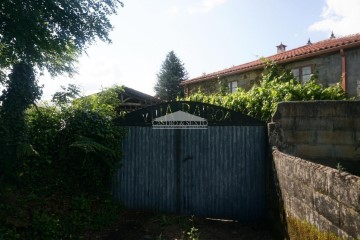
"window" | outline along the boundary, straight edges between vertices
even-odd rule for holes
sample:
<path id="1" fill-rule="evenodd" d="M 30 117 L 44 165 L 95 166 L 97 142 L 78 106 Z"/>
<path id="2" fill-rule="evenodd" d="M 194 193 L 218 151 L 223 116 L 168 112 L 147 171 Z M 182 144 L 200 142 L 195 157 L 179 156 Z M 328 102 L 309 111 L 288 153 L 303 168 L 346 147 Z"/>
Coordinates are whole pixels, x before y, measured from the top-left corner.
<path id="1" fill-rule="evenodd" d="M 304 84 L 304 83 L 308 82 L 311 78 L 312 70 L 311 66 L 304 66 L 306 67 L 295 68 L 291 70 L 291 71 L 296 79 Z"/>
<path id="2" fill-rule="evenodd" d="M 300 81 L 300 69 L 298 68 L 294 69 L 291 70 L 291 71 L 295 78 L 299 81 Z"/>
<path id="3" fill-rule="evenodd" d="M 237 81 L 231 81 L 233 82 L 229 82 L 228 85 L 230 92 L 233 93 L 237 91 L 237 87 L 238 87 Z"/>

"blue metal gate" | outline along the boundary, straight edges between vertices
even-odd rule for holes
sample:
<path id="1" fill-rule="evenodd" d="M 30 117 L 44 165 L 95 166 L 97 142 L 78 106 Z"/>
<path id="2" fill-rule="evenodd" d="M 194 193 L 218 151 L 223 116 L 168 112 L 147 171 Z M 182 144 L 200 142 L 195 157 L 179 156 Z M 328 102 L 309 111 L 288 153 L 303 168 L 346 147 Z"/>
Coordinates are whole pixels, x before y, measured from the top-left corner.
<path id="1" fill-rule="evenodd" d="M 165 104 L 154 106 L 140 112 L 134 112 L 124 120 L 119 123 L 128 127 L 127 136 L 123 144 L 123 164 L 116 174 L 113 186 L 113 191 L 117 200 L 122 202 L 127 208 L 138 209 L 145 209 L 163 212 L 189 214 L 211 217 L 233 219 L 244 221 L 254 221 L 261 220 L 265 213 L 265 190 L 266 128 L 264 123 L 232 111 L 214 106 L 197 103 L 185 103 L 191 105 L 197 104 L 207 109 L 207 113 L 199 112 L 203 117 L 212 118 L 207 114 L 210 112 L 219 114 L 218 110 L 227 111 L 220 115 L 231 114 L 228 119 L 213 117 L 214 121 L 209 121 L 208 129 L 153 129 L 147 120 L 145 124 L 139 124 L 134 116 L 142 115 L 142 119 L 153 119 L 158 116 L 167 114 L 162 109 L 170 107 L 172 111 L 176 110 L 175 103 L 171 103 L 167 107 Z M 188 112 L 195 114 L 189 107 Z M 160 114 L 151 116 L 155 112 Z M 185 102 L 177 102 L 178 105 Z"/>

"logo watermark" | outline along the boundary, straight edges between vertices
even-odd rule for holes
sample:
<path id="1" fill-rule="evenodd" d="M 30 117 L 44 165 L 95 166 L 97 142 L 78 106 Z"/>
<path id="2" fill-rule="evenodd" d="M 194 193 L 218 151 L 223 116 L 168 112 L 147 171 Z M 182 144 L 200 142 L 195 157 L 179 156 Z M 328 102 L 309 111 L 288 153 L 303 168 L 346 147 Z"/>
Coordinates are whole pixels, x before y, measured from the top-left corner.
<path id="1" fill-rule="evenodd" d="M 152 128 L 155 129 L 207 129 L 208 127 L 208 121 L 205 119 L 182 111 L 178 111 L 173 113 L 172 113 L 156 118 L 152 121 Z"/>

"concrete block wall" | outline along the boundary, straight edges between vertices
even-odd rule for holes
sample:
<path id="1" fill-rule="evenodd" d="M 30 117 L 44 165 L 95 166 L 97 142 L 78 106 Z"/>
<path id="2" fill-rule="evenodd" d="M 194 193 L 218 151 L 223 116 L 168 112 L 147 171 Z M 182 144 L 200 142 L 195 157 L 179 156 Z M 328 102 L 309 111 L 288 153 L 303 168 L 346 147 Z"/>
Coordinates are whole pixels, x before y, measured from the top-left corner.
<path id="1" fill-rule="evenodd" d="M 276 113 L 273 117 L 273 121 L 269 124 L 270 136 L 270 142 L 273 146 L 277 146 L 280 151 L 332 167 L 336 167 L 339 164 L 346 169 L 356 174 L 360 174 L 360 101 L 311 101 L 309 102 L 289 102 L 279 103 Z"/>
<path id="2" fill-rule="evenodd" d="M 279 104 L 277 110 L 268 126 L 269 140 L 272 147 L 273 165 L 273 171 L 277 193 L 286 215 L 314 225 L 320 230 L 332 232 L 346 239 L 360 239 L 360 130 L 360 101 L 315 101 L 311 102 L 288 102 Z M 354 176 L 347 172 L 354 172 Z M 342 167 L 346 168 L 344 172 Z"/>
<path id="3" fill-rule="evenodd" d="M 335 169 L 314 163 L 283 153 L 275 148 L 272 153 L 276 173 L 279 184 L 280 192 L 283 202 L 286 215 L 309 223 L 316 226 L 319 230 L 331 232 L 346 239 L 356 239 L 360 238 L 360 177 L 355 176 L 345 172 L 340 172 Z"/>

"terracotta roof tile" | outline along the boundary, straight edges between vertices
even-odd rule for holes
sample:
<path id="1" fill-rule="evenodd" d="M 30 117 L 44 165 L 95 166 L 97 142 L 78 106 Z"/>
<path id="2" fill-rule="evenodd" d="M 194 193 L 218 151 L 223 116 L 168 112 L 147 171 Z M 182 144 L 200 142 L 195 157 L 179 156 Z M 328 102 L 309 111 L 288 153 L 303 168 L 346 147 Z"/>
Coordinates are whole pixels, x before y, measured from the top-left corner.
<path id="1" fill-rule="evenodd" d="M 350 35 L 338 38 L 329 39 L 321 41 L 290 50 L 277 54 L 265 58 L 274 61 L 278 63 L 284 63 L 306 58 L 315 56 L 327 53 L 336 51 L 340 49 L 344 49 L 353 47 L 360 46 L 360 33 L 356 34 Z M 261 59 L 259 59 L 254 61 L 243 64 L 222 70 L 215 72 L 191 79 L 185 81 L 180 84 L 185 85 L 193 83 L 198 82 L 204 81 L 222 76 L 226 76 L 234 74 L 262 68 L 264 63 Z"/>

